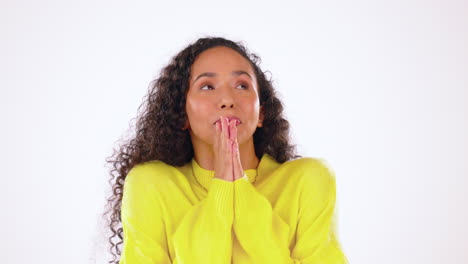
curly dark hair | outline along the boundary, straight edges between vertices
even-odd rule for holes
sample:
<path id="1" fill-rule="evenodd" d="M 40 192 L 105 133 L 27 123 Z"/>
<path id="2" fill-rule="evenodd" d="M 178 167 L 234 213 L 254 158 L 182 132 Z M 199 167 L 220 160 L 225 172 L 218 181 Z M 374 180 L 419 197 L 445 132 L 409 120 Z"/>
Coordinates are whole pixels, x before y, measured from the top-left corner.
<path id="1" fill-rule="evenodd" d="M 123 230 L 121 226 L 121 204 L 125 179 L 131 168 L 138 164 L 153 160 L 159 160 L 173 166 L 181 166 L 191 161 L 194 155 L 194 151 L 188 130 L 182 130 L 187 119 L 185 108 L 187 92 L 189 88 L 190 69 L 199 54 L 208 49 L 218 46 L 223 46 L 233 49 L 249 61 L 254 70 L 258 84 L 260 104 L 263 108 L 264 113 L 263 126 L 256 129 L 253 136 L 256 156 L 261 157 L 265 152 L 280 163 L 301 157 L 295 154 L 296 146 L 290 144 L 289 123 L 283 116 L 283 105 L 276 95 L 271 80 L 267 80 L 264 73 L 259 66 L 261 59 L 255 54 L 249 52 L 242 42 L 236 42 L 220 37 L 204 37 L 187 46 L 170 60 L 169 64 L 160 71 L 160 76 L 151 82 L 143 103 L 138 109 L 135 135 L 121 145 L 118 151 L 114 150 L 114 154 L 105 161 L 111 164 L 109 183 L 113 193 L 107 200 L 105 216 L 112 233 L 108 240 L 110 244 L 110 251 L 114 258 L 108 263 L 119 263 L 121 254 L 121 246 L 123 242 Z M 139 113 L 142 107 L 144 112 Z"/>

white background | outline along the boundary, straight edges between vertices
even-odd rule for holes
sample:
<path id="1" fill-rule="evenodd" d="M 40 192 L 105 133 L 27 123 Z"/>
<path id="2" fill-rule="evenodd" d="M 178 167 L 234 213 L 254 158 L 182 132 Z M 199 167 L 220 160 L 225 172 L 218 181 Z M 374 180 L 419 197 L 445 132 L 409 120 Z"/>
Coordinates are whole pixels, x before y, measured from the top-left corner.
<path id="1" fill-rule="evenodd" d="M 121 137 L 126 134 L 151 81 L 177 52 L 201 36 L 220 36 L 243 42 L 262 58 L 261 69 L 269 71 L 286 109 L 294 140 L 301 155 L 326 159 L 336 173 L 339 239 L 351 263 L 468 263 L 468 179 L 468 7 L 466 1 L 374 1 L 370 0 L 298 2 L 184 2 L 126 1 L 2 1 L 0 5 L 1 169 L 1 242 L 0 259 L 5 263 L 105 263 L 107 247 L 99 216 L 105 203 L 109 173 L 105 161 Z"/>

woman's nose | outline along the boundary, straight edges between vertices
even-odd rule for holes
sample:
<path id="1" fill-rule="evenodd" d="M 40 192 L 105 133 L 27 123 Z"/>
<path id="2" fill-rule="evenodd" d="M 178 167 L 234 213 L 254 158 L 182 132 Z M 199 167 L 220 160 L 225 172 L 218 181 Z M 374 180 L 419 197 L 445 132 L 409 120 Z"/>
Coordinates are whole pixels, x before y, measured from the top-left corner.
<path id="1" fill-rule="evenodd" d="M 220 108 L 233 108 L 234 106 L 234 98 L 233 93 L 230 87 L 223 87 L 222 89 L 221 87 L 222 92 L 220 94 L 220 104 L 219 102 Z"/>
<path id="2" fill-rule="evenodd" d="M 221 97 L 220 102 L 220 108 L 233 108 L 234 106 L 234 101 L 233 97 L 229 94 L 228 93 L 224 93 Z"/>
<path id="3" fill-rule="evenodd" d="M 227 102 L 226 104 L 223 104 L 222 103 L 221 108 L 233 108 L 234 106 L 234 104 L 232 103 L 228 104 Z"/>

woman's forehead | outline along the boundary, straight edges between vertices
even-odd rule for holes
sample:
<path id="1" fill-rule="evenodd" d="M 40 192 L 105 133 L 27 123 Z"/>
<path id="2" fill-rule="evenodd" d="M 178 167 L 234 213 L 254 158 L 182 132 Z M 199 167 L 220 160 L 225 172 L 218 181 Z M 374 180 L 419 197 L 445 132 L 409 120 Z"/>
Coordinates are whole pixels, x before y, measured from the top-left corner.
<path id="1" fill-rule="evenodd" d="M 225 73 L 229 73 L 233 71 L 244 71 L 253 74 L 251 66 L 249 61 L 237 52 L 229 48 L 225 47 L 215 47 L 204 51 L 198 55 L 191 67 L 191 77 L 194 77 L 204 72 Z"/>

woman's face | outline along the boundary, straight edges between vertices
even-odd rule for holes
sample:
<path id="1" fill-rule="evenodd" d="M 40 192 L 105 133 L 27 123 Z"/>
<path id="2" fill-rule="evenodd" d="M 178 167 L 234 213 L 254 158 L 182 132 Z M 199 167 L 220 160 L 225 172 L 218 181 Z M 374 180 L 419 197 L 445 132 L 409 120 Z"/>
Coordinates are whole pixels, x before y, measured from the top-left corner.
<path id="1" fill-rule="evenodd" d="M 262 120 L 263 116 L 259 103 L 259 99 L 256 76 L 249 62 L 243 57 L 235 51 L 226 47 L 221 46 L 211 48 L 203 52 L 197 57 L 190 70 L 189 87 L 186 100 L 186 111 L 188 118 L 188 126 L 193 144 L 202 143 L 213 145 L 215 138 L 215 122 L 222 116 L 237 116 L 241 122 L 237 127 L 237 135 L 239 146 L 251 138 L 259 124 L 259 119 Z"/>

